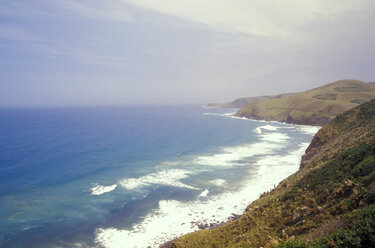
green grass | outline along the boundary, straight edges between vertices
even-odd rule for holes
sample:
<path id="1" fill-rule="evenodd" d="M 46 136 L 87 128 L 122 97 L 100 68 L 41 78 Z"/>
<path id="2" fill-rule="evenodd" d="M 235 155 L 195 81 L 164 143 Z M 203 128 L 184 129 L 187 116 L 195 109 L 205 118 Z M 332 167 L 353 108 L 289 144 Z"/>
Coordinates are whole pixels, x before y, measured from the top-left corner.
<path id="1" fill-rule="evenodd" d="M 171 247 L 177 248 L 184 247 L 248 247 L 280 247 L 375 247 L 375 158 L 375 99 L 339 115 L 315 135 L 303 158 L 300 170 L 280 183 L 277 187 L 269 192 L 265 192 L 260 198 L 249 205 L 241 218 L 214 229 L 200 231 L 185 235 L 172 243 Z"/>
<path id="2" fill-rule="evenodd" d="M 283 242 L 276 247 L 279 248 L 325 248 L 346 247 L 348 248 L 361 247 L 365 248 L 370 247 L 375 247 L 375 205 L 370 205 L 369 207 L 355 211 L 351 213 L 344 216 L 348 224 L 343 228 L 338 229 L 321 237 L 310 240 L 304 240 L 296 239 Z"/>
<path id="3" fill-rule="evenodd" d="M 368 101 L 375 98 L 375 86 L 358 80 L 341 80 L 314 89 L 292 94 L 286 94 L 276 99 L 267 99 L 249 103 L 245 106 L 239 109 L 236 115 L 254 119 L 274 120 L 283 122 L 299 124 L 324 125 L 334 118 L 337 114 L 342 113 L 356 106 L 361 103 Z"/>

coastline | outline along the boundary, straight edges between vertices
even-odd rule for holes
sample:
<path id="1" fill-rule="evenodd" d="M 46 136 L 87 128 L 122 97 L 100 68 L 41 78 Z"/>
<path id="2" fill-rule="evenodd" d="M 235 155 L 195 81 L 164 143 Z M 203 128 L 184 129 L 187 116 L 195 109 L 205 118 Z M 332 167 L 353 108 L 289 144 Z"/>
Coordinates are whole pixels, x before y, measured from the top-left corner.
<path id="1" fill-rule="evenodd" d="M 276 121 L 272 120 L 272 121 L 252 119 L 245 117 L 236 116 L 235 114 L 231 113 L 218 114 L 214 113 L 203 113 L 209 115 L 215 115 L 237 119 L 259 122 L 263 123 L 280 124 L 293 127 L 300 127 L 300 131 L 304 130 L 306 132 L 315 135 L 319 130 L 322 126 L 307 125 L 288 123 Z M 219 222 L 214 221 L 210 222 L 197 222 L 191 223 L 198 227 L 198 230 L 193 231 L 207 230 L 216 228 L 224 225 L 241 218 L 246 211 L 246 206 L 242 213 L 238 214 L 234 213 L 227 217 L 227 220 Z M 263 194 L 268 192 L 272 190 L 282 181 L 292 175 L 299 170 L 300 163 L 303 155 L 310 143 L 309 142 L 299 149 L 297 158 L 298 160 L 298 167 L 294 171 L 292 170 L 281 178 L 279 178 L 273 181 L 274 182 L 273 186 L 259 193 L 257 197 L 252 199 L 248 202 L 247 206 L 258 199 L 262 197 Z M 150 247 L 168 248 L 173 247 L 173 242 L 177 240 L 188 233 L 176 236 L 161 244 L 156 243 L 152 246 L 147 246 Z M 266 162 L 261 160 L 259 163 Z"/>
<path id="2" fill-rule="evenodd" d="M 313 128 L 317 130 L 310 132 L 316 134 L 322 126 L 313 125 L 299 124 L 282 122 L 274 120 L 256 119 L 236 115 L 236 112 L 232 113 L 226 113 L 222 114 L 210 113 L 203 113 L 209 115 L 215 115 L 232 118 L 237 119 L 260 122 L 263 123 L 271 123 L 287 125 L 294 126 L 299 126 L 304 129 L 311 129 Z M 228 219 L 219 223 L 215 222 L 207 223 L 198 223 L 199 230 L 193 232 L 204 230 L 214 229 L 224 225 L 241 218 L 246 211 L 246 207 L 242 214 L 238 214 L 232 213 L 232 215 L 228 217 Z M 177 240 L 187 234 L 184 234 L 173 238 L 169 240 L 162 244 L 153 244 L 160 248 L 169 248 L 173 247 L 173 242 Z M 276 187 L 279 183 L 295 173 L 293 172 L 286 176 L 281 180 L 275 183 L 274 187 L 260 194 L 258 198 L 252 200 L 249 205 L 253 202 L 261 198 L 263 194 L 270 191 Z M 311 142 L 303 149 L 303 151 L 299 157 L 299 165 L 303 156 L 305 151 Z M 210 107 L 206 106 L 207 109 L 214 108 L 223 110 L 223 108 L 217 107 Z M 300 169 L 298 168 L 297 172 Z M 151 248 L 151 246 L 147 247 Z"/>

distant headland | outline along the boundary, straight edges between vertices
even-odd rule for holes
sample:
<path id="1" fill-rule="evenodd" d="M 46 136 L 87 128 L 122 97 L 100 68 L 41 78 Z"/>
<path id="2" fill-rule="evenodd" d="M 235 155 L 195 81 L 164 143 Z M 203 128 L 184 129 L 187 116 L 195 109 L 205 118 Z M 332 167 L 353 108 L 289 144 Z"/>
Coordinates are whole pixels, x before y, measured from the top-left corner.
<path id="1" fill-rule="evenodd" d="M 240 98 L 228 103 L 220 104 L 216 104 L 212 103 L 207 105 L 208 107 L 227 108 L 239 108 L 235 116 L 259 120 L 270 120 L 295 124 L 312 125 L 323 126 L 333 119 L 337 115 L 375 98 L 375 82 L 368 83 L 357 80 L 340 80 L 309 90 L 296 93 L 292 93 L 270 96 Z"/>

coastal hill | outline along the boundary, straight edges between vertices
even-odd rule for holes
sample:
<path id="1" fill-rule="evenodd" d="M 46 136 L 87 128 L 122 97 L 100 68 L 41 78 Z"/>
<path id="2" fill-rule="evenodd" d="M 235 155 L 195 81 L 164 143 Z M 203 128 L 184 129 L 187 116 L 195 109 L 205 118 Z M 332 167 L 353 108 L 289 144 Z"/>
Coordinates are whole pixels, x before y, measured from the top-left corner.
<path id="1" fill-rule="evenodd" d="M 210 103 L 206 106 L 208 107 L 217 108 L 234 108 L 238 109 L 244 107 L 248 104 L 250 103 L 259 101 L 264 100 L 280 98 L 283 95 L 276 95 L 272 96 L 265 96 L 249 97 L 239 98 L 234 100 L 230 102 L 224 103 Z"/>
<path id="2" fill-rule="evenodd" d="M 375 83 L 367 83 L 357 80 L 341 80 L 317 88 L 297 93 L 292 93 L 268 97 L 253 98 L 253 100 L 240 108 L 236 114 L 236 116 L 254 119 L 271 120 L 284 122 L 288 123 L 314 125 L 323 126 L 335 117 L 336 115 L 370 100 L 375 98 Z"/>
<path id="3" fill-rule="evenodd" d="M 190 247 L 276 247 L 280 248 L 297 247 L 375 247 L 375 99 L 361 105 L 339 115 L 317 132 L 302 158 L 299 171 L 284 180 L 272 190 L 261 195 L 259 199 L 250 204 L 240 218 L 213 229 L 202 230 L 182 236 L 169 246 L 175 248 Z M 346 81 L 327 85 L 328 88 L 343 87 L 354 87 Z M 361 86 L 366 87 L 365 83 L 355 82 L 355 87 Z M 355 90 L 352 88 L 343 88 L 344 90 Z"/>

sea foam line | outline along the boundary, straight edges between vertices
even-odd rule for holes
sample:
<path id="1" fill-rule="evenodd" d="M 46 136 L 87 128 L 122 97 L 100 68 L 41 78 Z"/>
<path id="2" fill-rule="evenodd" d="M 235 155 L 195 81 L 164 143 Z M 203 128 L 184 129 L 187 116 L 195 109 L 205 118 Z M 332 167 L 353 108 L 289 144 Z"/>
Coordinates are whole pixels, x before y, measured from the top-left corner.
<path id="1" fill-rule="evenodd" d="M 120 180 L 119 183 L 122 187 L 128 190 L 133 190 L 149 186 L 154 184 L 161 185 L 177 187 L 186 188 L 196 190 L 200 190 L 200 189 L 183 183 L 178 180 L 180 180 L 188 177 L 193 172 L 189 171 L 180 169 L 171 169 L 169 170 L 164 170 L 148 174 L 139 178 L 125 178 Z"/>
<path id="2" fill-rule="evenodd" d="M 112 227 L 108 228 L 98 228 L 96 231 L 96 242 L 107 248 L 134 247 L 159 247 L 159 245 L 178 236 L 198 230 L 201 227 L 208 227 L 214 223 L 219 224 L 228 220 L 228 218 L 234 214 L 242 214 L 244 210 L 250 203 L 258 198 L 260 194 L 271 189 L 282 180 L 289 175 L 298 170 L 301 156 L 309 143 L 302 143 L 299 148 L 292 151 L 284 155 L 275 155 L 275 149 L 285 147 L 286 142 L 289 137 L 283 133 L 277 132 L 279 127 L 273 127 L 270 125 L 266 125 L 257 132 L 261 141 L 255 144 L 242 146 L 224 148 L 220 153 L 209 156 L 198 156 L 193 159 L 194 162 L 203 166 L 219 165 L 232 166 L 238 160 L 257 155 L 264 155 L 256 164 L 258 169 L 250 171 L 249 177 L 240 189 L 233 192 L 226 192 L 219 195 L 208 195 L 208 189 L 204 191 L 198 196 L 196 200 L 188 202 L 182 202 L 174 200 L 163 200 L 159 201 L 159 207 L 153 210 L 144 217 L 142 221 L 133 225 L 130 230 L 123 230 Z M 211 184 L 222 186 L 227 182 L 222 179 L 217 179 L 210 182 Z M 312 134 L 318 128 L 311 128 L 307 134 Z M 298 128 L 294 125 L 285 125 L 291 128 Z M 269 131 L 262 133 L 262 129 Z M 268 135 L 271 131 L 272 136 Z M 228 116 L 232 118 L 238 117 Z M 187 171 L 184 175 L 188 175 Z"/>
<path id="3" fill-rule="evenodd" d="M 258 168 L 254 176 L 249 176 L 244 185 L 238 190 L 234 192 L 227 192 L 220 195 L 202 197 L 198 196 L 196 200 L 189 202 L 182 202 L 174 200 L 163 200 L 159 201 L 159 207 L 148 214 L 145 217 L 141 222 L 134 225 L 131 230 L 123 230 L 115 228 L 99 228 L 96 232 L 96 242 L 107 248 L 111 248 L 157 247 L 161 244 L 178 236 L 198 230 L 202 227 L 208 227 L 214 223 L 219 224 L 228 220 L 228 218 L 234 214 L 242 214 L 245 208 L 253 201 L 258 198 L 260 194 L 271 189 L 282 180 L 289 175 L 298 170 L 300 158 L 309 143 L 302 143 L 300 147 L 284 155 L 267 156 L 257 162 Z"/>
<path id="4" fill-rule="evenodd" d="M 205 166 L 223 166 L 230 167 L 238 165 L 245 165 L 241 161 L 247 158 L 255 156 L 271 154 L 277 150 L 283 147 L 278 141 L 283 141 L 281 140 L 270 139 L 264 138 L 265 142 L 257 142 L 257 143 L 231 147 L 222 148 L 220 152 L 213 155 L 206 155 L 196 156 L 191 162 L 194 164 Z M 281 133 L 280 135 L 285 138 Z M 272 140 L 274 142 L 268 142 Z"/>

